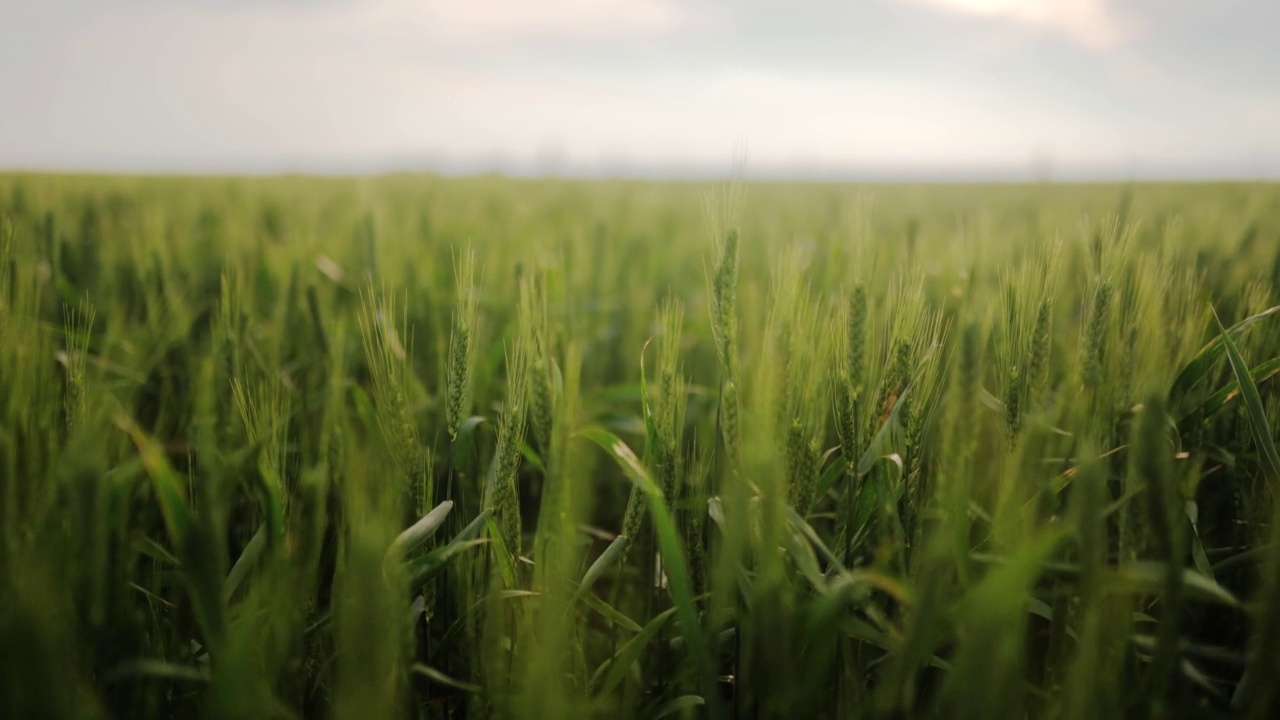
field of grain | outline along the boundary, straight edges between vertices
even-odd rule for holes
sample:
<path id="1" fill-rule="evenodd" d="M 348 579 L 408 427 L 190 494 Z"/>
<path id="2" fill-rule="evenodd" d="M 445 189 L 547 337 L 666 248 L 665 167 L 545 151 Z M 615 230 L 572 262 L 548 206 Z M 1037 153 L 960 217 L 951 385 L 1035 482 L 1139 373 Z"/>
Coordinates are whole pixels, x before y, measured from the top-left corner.
<path id="1" fill-rule="evenodd" d="M 1280 185 L 783 185 L 445 179 L 428 177 L 225 179 L 0 175 L 0 718 L 916 718 L 1276 717 L 1280 709 L 1280 544 L 1276 544 L 1280 349 Z"/>

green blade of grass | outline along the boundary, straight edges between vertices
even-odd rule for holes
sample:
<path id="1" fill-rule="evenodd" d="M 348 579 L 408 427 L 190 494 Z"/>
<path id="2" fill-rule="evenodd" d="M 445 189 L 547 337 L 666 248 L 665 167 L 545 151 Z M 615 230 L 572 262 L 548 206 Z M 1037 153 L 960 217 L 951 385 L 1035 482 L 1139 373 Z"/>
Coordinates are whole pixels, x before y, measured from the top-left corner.
<path id="1" fill-rule="evenodd" d="M 703 697 L 696 695 L 685 695 L 673 699 L 665 703 L 654 711 L 654 714 L 650 716 L 653 720 L 657 720 L 697 707 L 705 705 L 705 701 Z"/>
<path id="2" fill-rule="evenodd" d="M 416 663 L 411 667 L 411 672 L 416 675 L 420 675 L 435 683 L 470 693 L 476 693 L 481 691 L 481 687 L 451 677 L 436 669 L 421 663 Z"/>
<path id="3" fill-rule="evenodd" d="M 1169 399 L 1172 407 L 1179 407 L 1183 399 L 1192 388 L 1207 376 L 1214 366 L 1223 356 L 1226 351 L 1224 337 L 1233 339 L 1241 336 L 1245 331 L 1261 320 L 1280 312 L 1280 306 L 1276 306 L 1249 317 L 1222 331 L 1219 336 L 1205 345 L 1197 354 L 1181 371 L 1176 378 L 1170 390 Z M 1214 316 L 1221 331 L 1223 326 L 1215 311 Z"/>
<path id="4" fill-rule="evenodd" d="M 1141 592 L 1154 595 L 1162 591 L 1167 571 L 1165 562 L 1138 562 L 1119 568 L 1112 577 L 1118 589 Z M 1240 607 L 1240 602 L 1231 592 L 1210 578 L 1190 569 L 1185 569 L 1182 580 L 1185 596 L 1188 600 L 1197 600 L 1205 603 L 1222 605 L 1230 607 Z"/>
<path id="5" fill-rule="evenodd" d="M 817 531 L 810 525 L 808 521 L 792 508 L 788 506 L 786 510 L 789 523 L 809 542 L 828 564 L 830 568 L 840 573 L 845 572 L 840 561 L 821 538 Z"/>
<path id="6" fill-rule="evenodd" d="M 426 584 L 443 572 L 449 564 L 460 555 L 468 550 L 488 544 L 492 541 L 487 538 L 462 541 L 455 541 L 412 562 L 409 567 L 407 574 L 411 587 L 419 587 Z"/>
<path id="7" fill-rule="evenodd" d="M 400 534 L 392 543 L 388 550 L 388 556 L 404 556 L 416 549 L 426 542 L 445 521 L 454 506 L 453 500 L 444 500 L 412 526 Z"/>
<path id="8" fill-rule="evenodd" d="M 1248 710 L 1251 718 L 1262 718 L 1273 712 L 1274 685 L 1264 681 L 1280 654 L 1280 616 L 1275 599 L 1277 587 L 1275 576 L 1280 569 L 1280 557 L 1273 552 L 1268 560 L 1269 572 L 1260 593 L 1261 602 L 1255 614 L 1256 637 L 1246 664 L 1245 672 L 1232 700 L 1233 707 Z M 1222 330 L 1223 345 L 1240 388 L 1255 443 L 1265 473 L 1275 492 L 1280 488 L 1280 456 L 1260 396 L 1244 361 L 1227 331 Z M 1220 329 L 1222 324 L 1215 311 L 1214 315 Z"/>
<path id="9" fill-rule="evenodd" d="M 163 446 L 145 434 L 132 419 L 122 415 L 116 418 L 116 424 L 130 436 L 138 451 L 148 476 L 152 479 L 162 517 L 171 540 L 180 549 L 186 545 L 192 533 L 193 518 L 186 499 L 183 481 L 172 468 L 166 457 Z"/>
<path id="10" fill-rule="evenodd" d="M 584 603 L 616 626 L 634 633 L 642 632 L 643 628 L 633 620 L 609 604 L 602 600 L 593 593 L 587 592 L 580 597 Z"/>
<path id="11" fill-rule="evenodd" d="M 791 557 L 801 575 L 807 579 L 815 591 L 825 594 L 827 587 L 827 582 L 819 567 L 816 554 L 801 530 L 792 524 L 783 536 L 784 548 Z"/>
<path id="12" fill-rule="evenodd" d="M 1187 411 L 1182 414 L 1182 420 L 1193 418 L 1202 419 L 1210 417 L 1234 403 L 1242 395 L 1238 380 L 1233 380 L 1208 398 L 1198 406 Z M 1255 386 L 1259 386 L 1280 374 L 1280 356 L 1258 365 L 1251 370 L 1249 374 Z"/>
<path id="13" fill-rule="evenodd" d="M 1275 490 L 1280 490 L 1280 456 L 1266 416 L 1262 401 L 1250 372 L 1232 338 L 1232 333 L 1225 328 L 1215 310 L 1214 317 L 1221 332 L 1220 340 L 1240 388 L 1254 439 L 1260 454 L 1264 469 Z M 1280 311 L 1280 305 L 1266 312 Z"/>
<path id="14" fill-rule="evenodd" d="M 205 683 L 210 679 L 207 669 L 152 659 L 139 659 L 122 663 L 108 671 L 103 678 L 104 682 L 109 683 L 138 678 Z"/>
<path id="15" fill-rule="evenodd" d="M 604 696 L 611 692 L 623 679 L 630 668 L 638 658 L 647 644 L 653 640 L 661 629 L 676 613 L 678 608 L 673 607 L 653 617 L 638 634 L 630 639 L 610 658 L 605 661 L 594 673 L 589 686 L 596 688 L 597 695 Z"/>
<path id="16" fill-rule="evenodd" d="M 487 530 L 487 541 L 490 542 L 493 550 L 492 554 L 497 564 L 497 568 L 503 582 L 503 588 L 508 590 L 517 589 L 518 582 L 517 575 L 517 559 L 507 546 L 495 516 L 490 516 L 486 521 L 485 526 Z"/>
<path id="17" fill-rule="evenodd" d="M 660 490 L 634 451 L 622 440 L 614 434 L 600 427 L 589 427 L 578 431 L 576 435 L 591 441 L 606 451 L 623 472 L 627 479 L 637 486 L 646 495 L 660 497 Z"/>
<path id="18" fill-rule="evenodd" d="M 441 573 L 451 561 L 467 550 L 486 544 L 490 540 L 476 537 L 490 519 L 491 514 L 486 511 L 481 513 L 452 539 L 447 545 L 410 562 L 406 574 L 412 587 L 421 586 Z"/>
<path id="19" fill-rule="evenodd" d="M 666 574 L 671 595 L 696 668 L 705 688 L 716 688 L 717 676 L 704 639 L 700 620 L 696 609 L 686 561 L 680 545 L 680 535 L 657 486 L 635 454 L 620 438 L 602 429 L 589 428 L 578 433 L 604 449 L 631 481 L 645 493 Z M 718 718 L 724 715 L 713 693 L 707 705 L 712 717 Z"/>
<path id="20" fill-rule="evenodd" d="M 815 489 L 815 497 L 819 498 L 826 494 L 830 489 L 843 475 L 846 466 L 840 453 L 834 451 L 839 450 L 838 446 L 829 451 L 824 458 L 827 463 L 821 474 Z"/>
<path id="21" fill-rule="evenodd" d="M 577 602 L 584 594 L 588 593 L 594 584 L 623 553 L 629 540 L 626 536 L 621 535 L 616 537 L 613 541 L 590 566 L 584 574 L 573 596 L 570 606 Z"/>
<path id="22" fill-rule="evenodd" d="M 242 551 L 223 584 L 223 603 L 229 603 L 244 579 L 256 564 L 266 546 L 267 534 L 265 525 L 260 525 L 258 529 Z"/>
<path id="23" fill-rule="evenodd" d="M 183 480 L 168 461 L 163 445 L 144 433 L 129 416 L 120 415 L 115 418 L 115 424 L 130 436 L 139 453 L 156 494 L 163 520 L 180 563 L 182 577 L 186 585 L 196 616 L 206 635 L 205 644 L 211 648 L 220 647 L 225 635 L 225 619 L 221 600 L 223 580 L 215 551 L 205 526 L 197 523 L 197 519 L 187 503 Z"/>
<path id="24" fill-rule="evenodd" d="M 1127 564 L 1106 572 L 1100 579 L 1106 590 L 1113 593 L 1137 593 L 1145 595 L 1157 595 L 1161 592 L 1166 575 L 1166 563 L 1154 561 L 1140 561 Z M 1183 577 L 1185 596 L 1189 600 L 1238 608 L 1241 604 L 1238 598 L 1229 590 L 1208 577 L 1190 569 L 1185 569 Z M 1041 572 L 1061 578 L 1078 578 L 1082 569 L 1076 564 L 1053 561 L 1044 561 L 1040 567 Z M 1005 565 L 1009 558 L 976 552 L 969 555 L 970 560 L 983 565 Z"/>

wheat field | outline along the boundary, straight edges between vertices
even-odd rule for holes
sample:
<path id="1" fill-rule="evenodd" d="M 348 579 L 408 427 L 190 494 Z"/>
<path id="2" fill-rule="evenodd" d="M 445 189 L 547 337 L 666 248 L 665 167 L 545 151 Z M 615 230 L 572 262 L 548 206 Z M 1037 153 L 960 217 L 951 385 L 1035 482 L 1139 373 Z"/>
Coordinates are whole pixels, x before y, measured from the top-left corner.
<path id="1" fill-rule="evenodd" d="M 1276 544 L 1280 349 L 1280 184 L 879 185 L 510 180 L 498 178 L 175 178 L 0 175 L 0 717 L 17 718 L 1273 718 L 1280 712 L 1280 544 Z"/>

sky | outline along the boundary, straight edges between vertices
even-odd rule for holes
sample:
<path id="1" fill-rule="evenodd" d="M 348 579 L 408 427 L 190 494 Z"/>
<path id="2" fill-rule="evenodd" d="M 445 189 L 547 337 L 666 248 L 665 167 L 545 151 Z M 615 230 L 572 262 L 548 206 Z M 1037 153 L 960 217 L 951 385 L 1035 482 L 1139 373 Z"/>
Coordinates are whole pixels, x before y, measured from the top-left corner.
<path id="1" fill-rule="evenodd" d="M 556 175 L 715 176 L 745 155 L 746 175 L 854 179 L 945 179 L 1280 178 L 1280 2 L 1271 0 L 349 0 L 39 0 L 7 10 L 0 31 L 0 168 L 137 172 L 358 173 L 409 170 Z"/>

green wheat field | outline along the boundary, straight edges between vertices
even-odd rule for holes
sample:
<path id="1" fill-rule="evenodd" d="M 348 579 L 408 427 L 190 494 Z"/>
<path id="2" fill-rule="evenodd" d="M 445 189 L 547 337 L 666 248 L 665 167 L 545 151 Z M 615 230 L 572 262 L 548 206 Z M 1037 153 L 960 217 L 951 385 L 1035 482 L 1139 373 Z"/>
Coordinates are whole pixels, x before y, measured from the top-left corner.
<path id="1" fill-rule="evenodd" d="M 33 718 L 1276 718 L 1280 712 L 1280 546 L 1274 537 L 1280 484 L 1280 184 L 938 186 L 447 179 L 424 176 L 244 179 L 0 175 L 0 718 Z"/>

